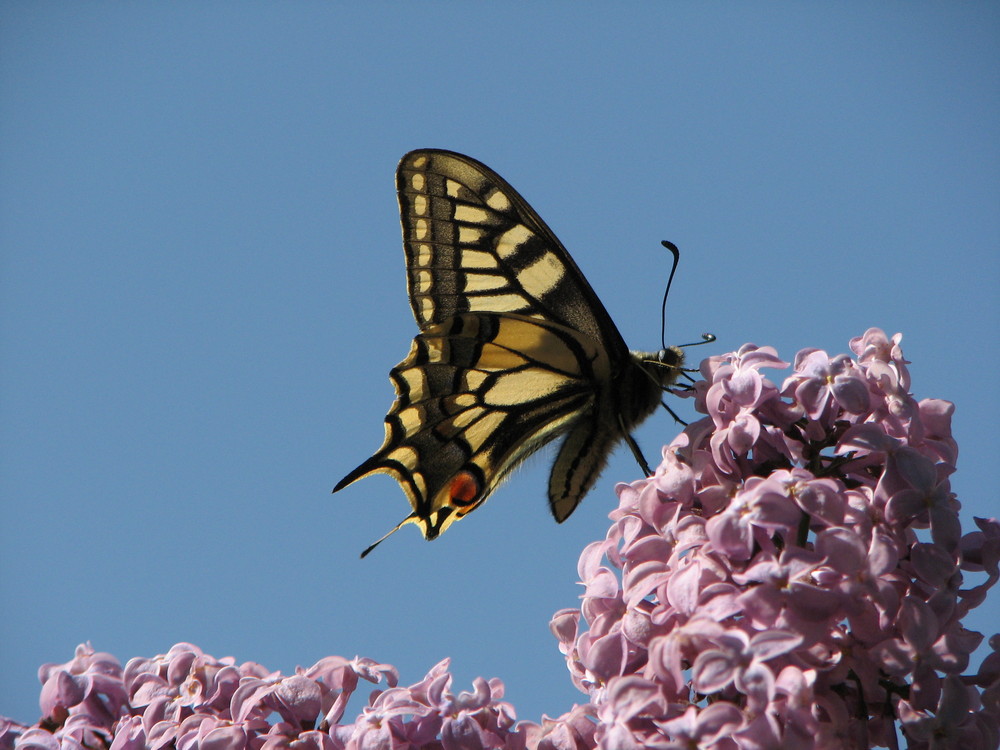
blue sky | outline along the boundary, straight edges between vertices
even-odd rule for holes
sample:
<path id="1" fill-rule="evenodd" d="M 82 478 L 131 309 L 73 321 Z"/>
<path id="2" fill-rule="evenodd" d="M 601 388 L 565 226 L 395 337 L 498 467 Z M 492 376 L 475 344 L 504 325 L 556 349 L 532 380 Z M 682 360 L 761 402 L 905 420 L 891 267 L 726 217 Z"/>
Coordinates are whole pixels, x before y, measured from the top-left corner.
<path id="1" fill-rule="evenodd" d="M 407 527 L 361 562 L 357 554 L 409 511 L 393 481 L 378 476 L 331 497 L 332 485 L 379 446 L 393 391 L 386 374 L 407 352 L 416 329 L 406 297 L 393 174 L 398 158 L 415 147 L 462 151 L 492 166 L 524 195 L 569 248 L 633 348 L 658 348 L 660 298 L 669 266 L 659 240 L 675 241 L 683 255 L 668 310 L 668 339 L 680 343 L 712 330 L 720 340 L 690 356 L 730 351 L 749 341 L 774 346 L 787 361 L 803 346 L 839 353 L 869 326 L 903 333 L 916 396 L 952 399 L 961 457 L 954 481 L 967 531 L 973 515 L 995 515 L 1000 211 L 1000 6 L 994 3 L 549 4 L 121 3 L 39 2 L 0 5 L 0 486 L 3 538 L 0 548 L 0 713 L 28 722 L 37 719 L 37 666 L 67 660 L 83 640 L 122 659 L 163 653 L 178 640 L 288 673 L 330 654 L 366 656 L 398 666 L 407 685 L 448 655 L 460 690 L 477 675 L 502 678 L 521 719 L 559 714 L 584 698 L 572 687 L 547 623 L 557 610 L 578 605 L 576 564 L 581 548 L 605 534 L 615 483 L 639 476 L 627 449 L 619 449 L 600 483 L 566 524 L 551 521 L 544 497 L 550 453 L 535 458 L 482 508 L 431 544 Z M 677 432 L 669 416 L 658 413 L 636 435 L 650 457 Z M 996 594 L 968 623 L 990 633 L 1000 615 Z"/>

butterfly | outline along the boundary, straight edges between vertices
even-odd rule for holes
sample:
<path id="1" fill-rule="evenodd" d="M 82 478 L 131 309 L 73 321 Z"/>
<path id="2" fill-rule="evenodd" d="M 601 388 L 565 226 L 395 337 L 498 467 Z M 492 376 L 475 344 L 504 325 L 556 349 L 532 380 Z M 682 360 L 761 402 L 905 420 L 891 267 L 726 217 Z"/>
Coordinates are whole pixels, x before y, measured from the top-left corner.
<path id="1" fill-rule="evenodd" d="M 654 353 L 630 351 L 611 318 L 565 248 L 529 204 L 497 173 L 475 159 L 451 151 L 424 149 L 405 154 L 396 172 L 410 304 L 420 330 L 406 358 L 389 372 L 397 396 L 385 419 L 385 439 L 380 449 L 336 484 L 334 493 L 366 476 L 383 473 L 396 479 L 408 498 L 413 511 L 361 556 L 406 524 L 415 524 L 429 541 L 481 505 L 520 462 L 550 441 L 563 438 L 548 483 L 548 503 L 557 523 L 566 520 L 595 482 L 617 444 L 624 439 L 650 474 L 629 432 L 652 413 L 681 371 L 685 355 L 675 346 Z"/>

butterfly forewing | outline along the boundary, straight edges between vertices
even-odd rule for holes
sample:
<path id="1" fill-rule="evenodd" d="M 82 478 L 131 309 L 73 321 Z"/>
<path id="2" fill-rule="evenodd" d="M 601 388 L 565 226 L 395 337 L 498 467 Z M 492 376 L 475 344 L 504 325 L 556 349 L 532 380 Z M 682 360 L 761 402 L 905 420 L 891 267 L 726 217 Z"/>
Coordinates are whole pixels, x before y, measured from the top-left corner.
<path id="1" fill-rule="evenodd" d="M 413 151 L 402 159 L 396 174 L 411 304 L 420 327 L 441 322 L 460 312 L 518 313 L 561 323 L 587 335 L 616 356 L 624 357 L 628 349 L 604 308 L 567 251 L 532 208 L 505 180 L 480 162 L 449 151 Z"/>
<path id="2" fill-rule="evenodd" d="M 630 354 L 610 317 L 563 246 L 523 198 L 495 172 L 471 158 L 448 151 L 422 150 L 406 154 L 396 171 L 410 302 L 420 330 L 406 359 L 389 372 L 397 397 L 385 420 L 385 439 L 379 451 L 340 481 L 334 492 L 369 474 L 387 473 L 400 483 L 414 511 L 390 532 L 414 522 L 429 540 L 481 504 L 519 462 L 558 435 L 567 435 L 551 472 L 548 495 L 551 511 L 560 523 L 570 515 L 596 479 L 614 446 L 658 406 L 663 388 L 673 382 L 684 358 L 678 349 L 670 350 L 669 367 L 652 355 Z"/>

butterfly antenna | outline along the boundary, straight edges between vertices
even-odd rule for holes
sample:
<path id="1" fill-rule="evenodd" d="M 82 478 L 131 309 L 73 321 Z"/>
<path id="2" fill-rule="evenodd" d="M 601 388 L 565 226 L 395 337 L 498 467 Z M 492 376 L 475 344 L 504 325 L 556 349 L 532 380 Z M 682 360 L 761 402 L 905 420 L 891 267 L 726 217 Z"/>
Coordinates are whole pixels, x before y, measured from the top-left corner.
<path id="1" fill-rule="evenodd" d="M 662 246 L 671 252 L 673 259 L 672 267 L 668 279 L 661 307 L 661 345 L 664 350 L 668 348 L 665 340 L 666 308 L 667 301 L 673 278 L 679 262 L 679 249 L 672 243 L 668 241 L 661 241 Z M 716 335 L 709 333 L 703 333 L 701 341 L 680 345 L 679 348 L 684 348 L 709 343 L 716 341 Z"/>
<path id="2" fill-rule="evenodd" d="M 662 246 L 671 252 L 673 259 L 672 267 L 668 279 L 661 307 L 661 344 L 663 349 L 668 349 L 665 338 L 666 312 L 666 304 L 673 278 L 679 262 L 679 251 L 675 244 L 668 241 L 661 241 Z"/>
<path id="3" fill-rule="evenodd" d="M 687 344 L 678 345 L 678 348 L 686 348 L 705 344 L 715 342 L 717 339 L 714 334 L 706 332 L 701 335 L 701 339 L 700 341 L 685 343 Z"/>

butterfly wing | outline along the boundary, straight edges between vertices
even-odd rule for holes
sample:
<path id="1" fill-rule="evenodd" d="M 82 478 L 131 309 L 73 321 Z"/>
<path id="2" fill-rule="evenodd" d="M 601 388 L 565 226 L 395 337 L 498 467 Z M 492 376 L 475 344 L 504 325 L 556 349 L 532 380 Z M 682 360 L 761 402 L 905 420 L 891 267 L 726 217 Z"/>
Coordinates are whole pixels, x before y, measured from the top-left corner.
<path id="1" fill-rule="evenodd" d="M 416 150 L 403 157 L 396 173 L 411 305 L 420 329 L 464 312 L 516 313 L 555 322 L 589 336 L 615 360 L 626 357 L 629 350 L 604 307 L 563 245 L 526 201 L 506 181 L 487 166 L 467 156 L 442 150 Z"/>
<path id="2" fill-rule="evenodd" d="M 380 450 L 343 479 L 336 490 L 370 474 L 385 473 L 398 480 L 414 510 L 401 524 L 416 523 L 426 538 L 433 539 L 454 522 L 479 506 L 519 462 L 564 430 L 593 405 L 593 381 L 607 377 L 607 358 L 601 356 L 592 340 L 564 326 L 517 314 L 465 313 L 428 327 L 415 338 L 409 356 L 389 373 L 398 395 L 385 420 L 386 437 Z M 603 365 L 602 373 L 592 369 Z"/>
<path id="3" fill-rule="evenodd" d="M 421 333 L 414 339 L 409 356 L 389 373 L 398 395 L 385 421 L 385 440 L 379 451 L 340 481 L 334 492 L 370 474 L 387 473 L 400 483 L 414 511 L 392 531 L 407 523 L 415 523 L 430 540 L 482 503 L 517 463 L 560 434 L 569 433 L 554 464 L 549 485 L 550 508 L 559 522 L 570 515 L 591 486 L 622 433 L 650 413 L 658 402 L 661 388 L 630 353 L 607 312 L 564 247 L 527 202 L 499 175 L 472 158 L 448 151 L 422 150 L 406 154 L 396 171 L 410 302 Z"/>

